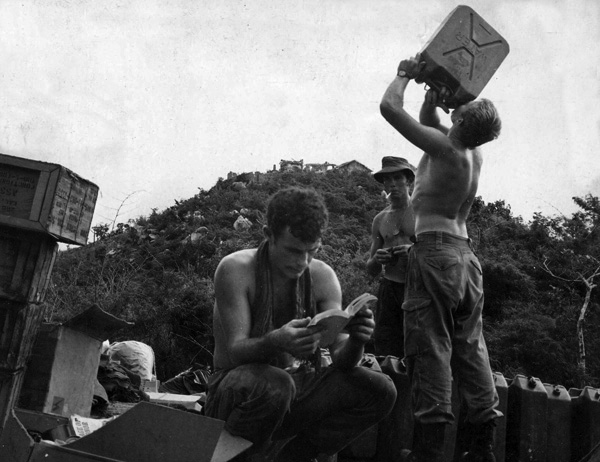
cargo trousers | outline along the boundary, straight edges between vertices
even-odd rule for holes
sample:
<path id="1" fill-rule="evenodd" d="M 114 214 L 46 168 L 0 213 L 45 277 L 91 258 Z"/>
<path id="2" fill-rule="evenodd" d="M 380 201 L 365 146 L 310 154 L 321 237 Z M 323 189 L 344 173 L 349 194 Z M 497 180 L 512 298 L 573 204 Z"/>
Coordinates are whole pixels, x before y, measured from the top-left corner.
<path id="1" fill-rule="evenodd" d="M 479 261 L 472 249 L 470 239 L 443 232 L 428 232 L 417 235 L 415 245 L 410 249 L 404 306 L 405 358 L 411 383 L 412 403 L 415 420 L 421 424 L 450 423 L 455 419 L 451 409 L 453 376 L 457 383 L 457 389 L 466 412 L 466 421 L 475 424 L 487 422 L 503 415 L 496 409 L 499 401 L 494 382 L 482 329 L 482 310 L 484 301 L 482 271 Z"/>
<path id="2" fill-rule="evenodd" d="M 330 366 L 319 374 L 309 370 L 292 373 L 270 365 L 254 363 L 240 366 L 227 371 L 218 371 L 210 378 L 205 415 L 226 421 L 225 427 L 231 434 L 240 436 L 254 443 L 250 452 L 268 452 L 276 441 L 284 441 L 299 436 L 320 453 L 332 455 L 338 452 L 368 429 L 386 416 L 391 410 L 396 398 L 396 389 L 391 379 L 381 372 L 358 366 L 348 370 L 343 370 Z"/>
<path id="3" fill-rule="evenodd" d="M 376 356 L 386 356 L 390 355 L 402 359 L 404 355 L 403 313 L 402 306 L 404 298 L 405 288 L 405 284 L 389 280 L 384 277 L 381 280 L 378 292 L 378 298 L 375 319 L 376 324 L 373 336 L 374 348 Z"/>

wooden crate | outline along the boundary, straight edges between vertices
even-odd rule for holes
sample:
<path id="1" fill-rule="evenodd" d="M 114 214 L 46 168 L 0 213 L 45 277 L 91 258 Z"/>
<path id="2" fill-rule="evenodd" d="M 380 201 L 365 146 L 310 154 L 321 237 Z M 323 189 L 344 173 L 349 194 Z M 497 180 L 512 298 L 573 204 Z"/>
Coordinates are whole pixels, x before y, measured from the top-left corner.
<path id="1" fill-rule="evenodd" d="M 60 165 L 0 154 L 0 225 L 50 233 L 61 242 L 86 245 L 99 190 L 96 185 L 80 177 L 68 169 Z"/>
<path id="2" fill-rule="evenodd" d="M 39 330 L 44 313 L 44 308 L 38 304 L 22 304 L 0 299 L 0 370 L 19 370 L 26 366 Z"/>
<path id="3" fill-rule="evenodd" d="M 33 232 L 0 226 L 0 299 L 30 303 L 39 303 L 43 301 L 58 247 L 56 239 L 46 233 Z"/>

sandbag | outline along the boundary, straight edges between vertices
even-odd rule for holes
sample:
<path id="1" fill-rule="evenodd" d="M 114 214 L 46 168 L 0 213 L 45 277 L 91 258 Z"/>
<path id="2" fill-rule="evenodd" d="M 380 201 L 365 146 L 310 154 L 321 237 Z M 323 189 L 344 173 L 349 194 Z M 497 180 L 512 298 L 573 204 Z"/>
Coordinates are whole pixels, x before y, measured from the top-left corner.
<path id="1" fill-rule="evenodd" d="M 138 376 L 143 380 L 156 380 L 154 372 L 155 360 L 154 352 L 150 346 L 141 342 L 135 341 L 124 341 L 111 344 L 106 353 L 109 357 L 111 361 L 119 362 L 121 366 Z"/>

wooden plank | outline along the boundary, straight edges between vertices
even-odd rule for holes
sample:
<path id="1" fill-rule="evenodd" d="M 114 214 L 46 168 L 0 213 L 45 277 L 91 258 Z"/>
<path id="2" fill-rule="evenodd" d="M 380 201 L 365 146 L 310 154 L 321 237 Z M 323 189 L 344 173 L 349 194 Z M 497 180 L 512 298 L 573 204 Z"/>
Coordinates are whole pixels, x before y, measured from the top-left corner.
<path id="1" fill-rule="evenodd" d="M 44 253 L 45 257 L 44 264 L 41 272 L 39 281 L 36 286 L 35 293 L 30 293 L 29 299 L 34 299 L 38 304 L 45 300 L 47 289 L 50 282 L 52 270 L 58 253 L 58 245 L 54 242 L 50 243 L 48 240 L 46 245 L 51 246 Z"/>
<path id="2" fill-rule="evenodd" d="M 29 218 L 31 221 L 38 222 L 42 213 L 42 207 L 44 204 L 44 200 L 48 190 L 50 176 L 49 172 L 45 171 L 40 171 L 39 178 L 39 183 L 41 187 L 37 187 L 33 201 Z"/>
<path id="3" fill-rule="evenodd" d="M 53 266 L 57 253 L 58 247 L 53 239 L 49 238 L 41 240 L 37 256 L 32 256 L 32 262 L 35 262 L 35 266 L 33 269 L 33 277 L 31 278 L 30 289 L 28 293 L 27 300 L 36 303 L 41 303 L 44 299 Z"/>
<path id="4" fill-rule="evenodd" d="M 34 233 L 21 230 L 0 227 L 0 298 L 14 301 L 39 303 L 43 301 L 48 283 L 49 277 L 58 248 L 56 239 L 47 234 Z"/>
<path id="5" fill-rule="evenodd" d="M 30 284 L 31 280 L 34 276 L 33 271 L 30 267 L 30 260 L 32 256 L 32 245 L 36 245 L 35 241 L 31 241 L 30 239 L 18 239 L 11 236 L 10 238 L 17 249 L 17 257 L 14 263 L 14 268 L 12 273 L 12 277 L 9 287 L 9 293 L 22 293 L 25 291 L 29 292 Z"/>
<path id="6" fill-rule="evenodd" d="M 14 370 L 24 368 L 31 352 L 44 315 L 44 307 L 38 304 L 21 304 L 4 300 L 0 300 L 0 369 Z"/>
<path id="7" fill-rule="evenodd" d="M 0 435 L 9 417 L 9 416 L 18 399 L 19 394 L 22 382 L 23 374 L 23 370 L 10 370 L 0 368 Z M 5 454 L 2 450 L 0 447 L 0 453 Z"/>
<path id="8" fill-rule="evenodd" d="M 52 172 L 51 177 L 52 190 L 47 192 L 48 197 L 46 199 L 45 203 L 44 216 L 47 217 L 47 225 L 56 227 L 54 232 L 60 231 L 63 224 L 66 213 L 65 212 L 67 205 L 69 191 L 60 188 L 59 183 L 61 175 L 60 169 Z"/>
<path id="9" fill-rule="evenodd" d="M 47 231 L 40 222 L 34 222 L 28 219 L 14 217 L 12 216 L 0 215 L 0 227 L 5 228 L 16 228 L 29 230 L 43 233 L 47 233 Z"/>

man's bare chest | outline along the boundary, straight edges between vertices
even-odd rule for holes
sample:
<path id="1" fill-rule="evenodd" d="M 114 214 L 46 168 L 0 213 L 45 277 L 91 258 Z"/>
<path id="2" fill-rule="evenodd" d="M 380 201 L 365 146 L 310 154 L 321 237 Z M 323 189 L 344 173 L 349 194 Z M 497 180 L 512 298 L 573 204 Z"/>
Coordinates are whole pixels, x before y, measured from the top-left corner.
<path id="1" fill-rule="evenodd" d="M 273 320 L 276 327 L 280 327 L 296 317 L 296 308 L 295 291 L 293 287 L 274 285 L 273 292 Z"/>
<path id="2" fill-rule="evenodd" d="M 413 232 L 411 224 L 412 220 L 409 209 L 404 209 L 402 210 L 390 210 L 383 215 L 381 220 L 379 232 L 386 242 L 409 237 Z"/>

